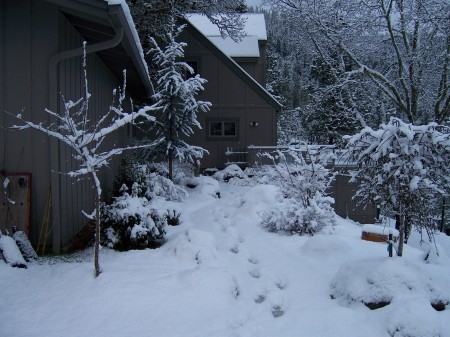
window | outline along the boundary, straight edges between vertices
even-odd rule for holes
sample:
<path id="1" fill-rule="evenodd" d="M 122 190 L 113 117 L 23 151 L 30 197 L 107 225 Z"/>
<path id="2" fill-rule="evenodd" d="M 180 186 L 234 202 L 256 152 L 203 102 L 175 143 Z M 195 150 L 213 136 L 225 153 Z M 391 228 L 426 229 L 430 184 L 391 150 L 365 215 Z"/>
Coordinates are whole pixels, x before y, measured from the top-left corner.
<path id="1" fill-rule="evenodd" d="M 208 138 L 218 138 L 237 139 L 239 135 L 238 130 L 238 120 L 235 119 L 231 120 L 207 120 L 208 130 Z"/>

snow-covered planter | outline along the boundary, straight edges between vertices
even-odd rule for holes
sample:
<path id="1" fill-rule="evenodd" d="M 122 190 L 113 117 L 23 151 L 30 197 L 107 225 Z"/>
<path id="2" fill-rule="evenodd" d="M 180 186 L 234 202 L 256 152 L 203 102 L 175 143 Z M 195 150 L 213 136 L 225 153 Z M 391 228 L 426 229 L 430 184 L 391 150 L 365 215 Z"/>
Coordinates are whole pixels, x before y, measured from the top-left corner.
<path id="1" fill-rule="evenodd" d="M 378 258 L 376 259 L 368 259 L 346 263 L 342 266 L 334 278 L 331 283 L 331 297 L 338 300 L 341 305 L 348 306 L 358 303 L 362 303 L 371 309 L 377 309 L 390 304 L 394 300 L 399 301 L 411 296 L 425 300 L 437 310 L 441 308 L 449 303 L 449 296 L 444 294 L 434 282 L 431 278 L 426 275 L 419 267 L 408 262 L 402 259 L 394 259 Z"/>
<path id="2" fill-rule="evenodd" d="M 167 217 L 159 215 L 156 210 L 149 208 L 147 199 L 136 196 L 131 196 L 126 193 L 121 197 L 117 198 L 111 205 L 103 205 L 102 212 L 102 244 L 110 248 L 123 251 L 133 249 L 157 248 L 165 241 L 165 228 L 167 224 Z"/>

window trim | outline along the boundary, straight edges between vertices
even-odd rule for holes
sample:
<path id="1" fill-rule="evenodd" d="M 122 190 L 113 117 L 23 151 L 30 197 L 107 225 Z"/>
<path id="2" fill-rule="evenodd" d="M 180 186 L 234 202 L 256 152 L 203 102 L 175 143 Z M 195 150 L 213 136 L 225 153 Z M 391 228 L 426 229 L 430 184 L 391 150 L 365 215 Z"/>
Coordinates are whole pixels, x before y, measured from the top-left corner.
<path id="1" fill-rule="evenodd" d="M 206 140 L 239 140 L 240 136 L 240 129 L 239 122 L 240 122 L 239 118 L 207 118 L 206 121 Z M 223 134 L 224 130 L 224 123 L 228 123 L 226 122 L 234 122 L 235 124 L 235 135 L 233 135 L 227 136 Z M 221 123 L 221 135 L 211 135 L 211 123 Z"/>

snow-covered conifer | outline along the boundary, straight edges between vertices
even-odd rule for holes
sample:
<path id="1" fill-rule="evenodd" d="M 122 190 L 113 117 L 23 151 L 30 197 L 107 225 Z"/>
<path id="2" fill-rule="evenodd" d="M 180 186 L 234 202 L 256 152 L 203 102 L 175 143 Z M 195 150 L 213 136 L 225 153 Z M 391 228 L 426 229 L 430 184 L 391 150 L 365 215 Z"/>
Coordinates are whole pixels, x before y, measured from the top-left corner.
<path id="1" fill-rule="evenodd" d="M 162 50 L 158 45 L 155 39 L 151 38 L 150 41 L 152 48 L 149 52 L 153 54 L 153 60 L 158 68 L 156 91 L 154 98 L 159 109 L 160 117 L 154 127 L 159 145 L 143 152 L 145 157 L 154 156 L 162 156 L 168 161 L 169 169 L 169 179 L 173 180 L 173 162 L 176 158 L 180 161 L 193 161 L 197 158 L 202 158 L 207 151 L 201 147 L 189 145 L 184 139 L 194 134 L 193 127 L 201 128 L 197 118 L 197 112 L 207 112 L 212 103 L 198 100 L 195 97 L 204 89 L 203 85 L 208 82 L 197 74 L 193 75 L 193 70 L 187 63 L 180 61 L 184 54 L 185 43 L 175 41 L 176 37 L 180 34 L 184 26 L 176 28 L 174 25 L 173 32 L 167 35 L 167 44 Z"/>

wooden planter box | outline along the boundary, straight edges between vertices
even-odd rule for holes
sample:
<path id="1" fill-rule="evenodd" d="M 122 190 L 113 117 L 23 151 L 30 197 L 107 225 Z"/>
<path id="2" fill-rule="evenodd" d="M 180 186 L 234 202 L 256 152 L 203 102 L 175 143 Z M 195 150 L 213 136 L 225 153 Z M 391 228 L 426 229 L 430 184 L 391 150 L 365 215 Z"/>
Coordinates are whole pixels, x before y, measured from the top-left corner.
<path id="1" fill-rule="evenodd" d="M 392 233 L 393 241 L 395 242 L 397 241 L 399 234 L 399 233 L 396 229 L 388 228 L 383 226 L 375 225 L 364 225 L 362 229 L 362 235 L 361 239 L 363 240 L 375 242 L 382 242 L 387 243 L 389 240 L 388 236 Z"/>

